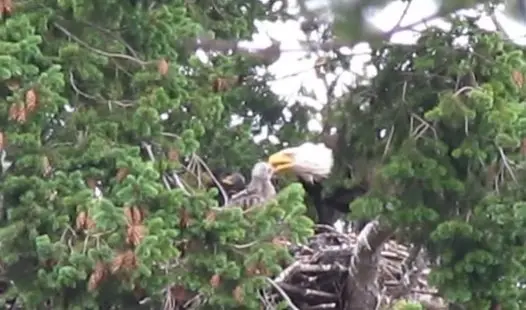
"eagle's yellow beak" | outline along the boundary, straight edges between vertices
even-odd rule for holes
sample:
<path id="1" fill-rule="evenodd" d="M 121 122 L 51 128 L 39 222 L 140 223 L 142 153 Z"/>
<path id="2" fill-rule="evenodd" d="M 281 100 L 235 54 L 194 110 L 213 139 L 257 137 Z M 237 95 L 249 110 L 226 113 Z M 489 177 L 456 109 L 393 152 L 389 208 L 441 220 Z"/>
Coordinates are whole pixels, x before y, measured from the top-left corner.
<path id="1" fill-rule="evenodd" d="M 268 158 L 268 162 L 273 168 L 275 173 L 292 168 L 293 168 L 295 163 L 294 158 L 294 157 L 290 155 L 283 152 L 278 152 L 273 154 Z"/>

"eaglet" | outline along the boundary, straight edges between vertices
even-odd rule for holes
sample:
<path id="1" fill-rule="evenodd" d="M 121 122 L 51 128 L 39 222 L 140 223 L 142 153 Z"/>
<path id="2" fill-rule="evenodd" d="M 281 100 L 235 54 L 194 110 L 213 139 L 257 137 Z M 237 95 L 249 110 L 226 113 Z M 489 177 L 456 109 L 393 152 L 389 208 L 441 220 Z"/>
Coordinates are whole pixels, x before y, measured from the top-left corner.
<path id="1" fill-rule="evenodd" d="M 244 190 L 232 196 L 227 206 L 239 206 L 245 209 L 259 204 L 263 204 L 276 195 L 276 191 L 271 181 L 271 178 L 273 174 L 273 169 L 271 165 L 265 162 L 259 162 L 254 165 L 251 174 L 251 180 Z"/>

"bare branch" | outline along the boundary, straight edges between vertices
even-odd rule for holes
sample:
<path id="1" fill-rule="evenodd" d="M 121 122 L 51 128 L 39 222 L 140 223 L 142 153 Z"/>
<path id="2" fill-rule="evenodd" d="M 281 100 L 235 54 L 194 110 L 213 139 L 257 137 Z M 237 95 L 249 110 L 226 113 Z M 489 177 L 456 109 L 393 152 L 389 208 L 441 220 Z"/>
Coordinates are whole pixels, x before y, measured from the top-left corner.
<path id="1" fill-rule="evenodd" d="M 291 309 L 296 310 L 300 310 L 299 308 L 295 306 L 288 296 L 278 284 L 269 278 L 266 278 L 267 281 L 272 284 L 273 287 L 276 288 L 276 289 L 286 301 Z"/>
<path id="2" fill-rule="evenodd" d="M 125 103 L 121 101 L 115 100 L 111 100 L 105 99 L 100 96 L 94 96 L 86 93 L 79 89 L 79 88 L 76 84 L 73 73 L 72 71 L 69 71 L 69 79 L 71 86 L 73 89 L 77 94 L 86 98 L 97 102 L 102 101 L 107 102 L 109 106 L 110 111 L 111 109 L 111 103 L 113 103 L 117 104 L 117 105 L 125 108 L 133 106 L 133 103 Z"/>
<path id="3" fill-rule="evenodd" d="M 502 162 L 504 166 L 507 170 L 513 181 L 516 183 L 518 182 L 514 172 L 509 163 L 509 161 L 502 148 L 503 147 L 499 147 L 498 149 L 501 156 Z"/>
<path id="4" fill-rule="evenodd" d="M 67 30 L 67 29 L 55 22 L 54 21 L 53 25 L 67 36 L 85 48 L 91 51 L 100 55 L 112 58 L 119 58 L 129 60 L 138 64 L 143 67 L 153 62 L 146 62 L 134 57 L 124 54 L 106 52 L 95 48 L 80 39 Z"/>

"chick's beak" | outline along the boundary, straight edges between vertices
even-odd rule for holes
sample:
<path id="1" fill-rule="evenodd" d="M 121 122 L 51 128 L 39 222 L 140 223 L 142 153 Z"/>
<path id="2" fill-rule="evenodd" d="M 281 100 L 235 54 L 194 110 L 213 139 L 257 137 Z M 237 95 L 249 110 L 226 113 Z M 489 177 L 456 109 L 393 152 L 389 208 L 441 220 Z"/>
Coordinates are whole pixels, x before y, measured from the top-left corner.
<path id="1" fill-rule="evenodd" d="M 234 185 L 235 180 L 234 179 L 233 175 L 229 175 L 227 176 L 221 180 L 222 183 L 228 185 Z"/>
<path id="2" fill-rule="evenodd" d="M 294 159 L 292 155 L 286 154 L 282 152 L 272 154 L 268 159 L 268 163 L 273 167 L 275 173 L 292 168 L 293 166 L 294 168 Z"/>

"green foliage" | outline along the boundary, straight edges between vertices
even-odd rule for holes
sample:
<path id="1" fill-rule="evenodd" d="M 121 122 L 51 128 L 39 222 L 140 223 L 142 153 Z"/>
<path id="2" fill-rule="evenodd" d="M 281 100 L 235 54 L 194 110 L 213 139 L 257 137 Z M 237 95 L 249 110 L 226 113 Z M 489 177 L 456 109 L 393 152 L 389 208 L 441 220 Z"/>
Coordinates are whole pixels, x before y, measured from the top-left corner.
<path id="1" fill-rule="evenodd" d="M 403 300 L 399 300 L 401 301 L 396 302 L 393 307 L 393 310 L 422 310 L 424 309 L 423 306 L 417 303 L 407 301 Z"/>
<path id="2" fill-rule="evenodd" d="M 352 218 L 382 216 L 382 220 L 397 229 L 397 238 L 424 246 L 436 264 L 431 277 L 448 299 L 474 309 L 487 307 L 493 297 L 503 302 L 502 307 L 508 309 L 520 309 L 525 296 L 518 284 L 523 282 L 526 274 L 524 203 L 526 196 L 522 184 L 526 178 L 524 144 L 526 118 L 524 78 L 526 67 L 524 50 L 502 40 L 499 35 L 479 30 L 471 20 L 457 20 L 450 32 L 434 28 L 424 32 L 415 46 L 386 46 L 373 51 L 372 64 L 379 70 L 370 87 L 360 86 L 350 91 L 360 96 L 354 96 L 339 110 L 340 134 L 351 145 L 336 155 L 342 157 L 336 161 L 356 168 L 358 177 L 363 166 L 369 171 L 370 193 L 352 203 Z M 461 47 L 456 40 L 460 34 L 466 36 L 468 44 Z M 384 138 L 377 135 L 381 129 L 387 130 Z M 368 101 L 367 107 L 359 105 Z"/>
<path id="3" fill-rule="evenodd" d="M 219 209 L 203 209 L 202 206 L 193 209 L 186 203 L 188 214 L 188 226 L 182 233 L 182 240 L 189 240 L 189 245 L 192 249 L 185 258 L 185 265 L 178 270 L 180 279 L 188 283 L 191 288 L 210 294 L 209 307 L 236 307 L 237 303 L 231 296 L 233 291 L 239 286 L 243 289 L 245 298 L 243 302 L 248 308 L 258 308 L 258 297 L 253 295 L 258 289 L 266 286 L 265 276 L 278 273 L 283 265 L 290 262 L 291 258 L 287 248 L 279 245 L 274 238 L 278 236 L 288 236 L 291 242 L 305 242 L 305 237 L 313 234 L 313 223 L 303 215 L 305 208 L 303 204 L 303 192 L 300 184 L 293 184 L 282 191 L 275 202 L 271 202 L 265 208 L 257 207 L 243 211 L 239 208 Z M 220 275 L 221 285 L 215 289 L 208 284 L 203 287 L 203 282 L 208 282 L 215 275 Z M 203 273 L 187 272 L 190 270 L 202 270 Z M 194 220 L 205 217 L 204 221 Z M 206 240 L 202 240 L 205 232 Z"/>
<path id="4" fill-rule="evenodd" d="M 163 289 L 175 284 L 169 291 L 179 303 L 200 293 L 210 309 L 243 307 L 250 309 L 259 309 L 257 290 L 268 285 L 264 278 L 279 271 L 290 258 L 286 249 L 276 241 L 275 236 L 284 236 L 296 243 L 312 233 L 313 224 L 305 215 L 301 185 L 292 185 L 268 206 L 244 212 L 238 208 L 218 209 L 214 194 L 196 185 L 185 190 L 168 188 L 167 173 L 178 174 L 186 158 L 199 154 L 212 168 L 227 167 L 245 172 L 270 146 L 258 147 L 252 140 L 250 127 L 254 118 L 248 117 L 240 126 L 230 126 L 232 116 L 264 115 L 259 121 L 259 127 L 272 126 L 280 122 L 283 105 L 267 86 L 251 79 L 223 92 L 214 91 L 213 84 L 215 78 L 254 74 L 256 62 L 239 56 L 216 56 L 206 65 L 194 56 L 185 42 L 204 31 L 226 39 L 246 39 L 254 32 L 253 19 L 266 16 L 262 3 L 226 1 L 219 12 L 210 9 L 213 4 L 176 1 L 158 3 L 139 1 L 48 1 L 37 4 L 21 4 L 11 17 L 0 22 L 0 145 L 13 165 L 2 171 L 0 187 L 3 197 L 0 222 L 0 255 L 6 278 L 14 281 L 9 291 L 1 295 L 2 302 L 16 295 L 26 309 L 38 309 L 49 303 L 53 309 L 139 309 L 138 299 L 149 295 L 155 308 L 164 301 Z M 190 173 L 179 173 L 185 185 L 193 182 Z M 212 285 L 214 276 L 219 276 L 219 282 Z"/>

